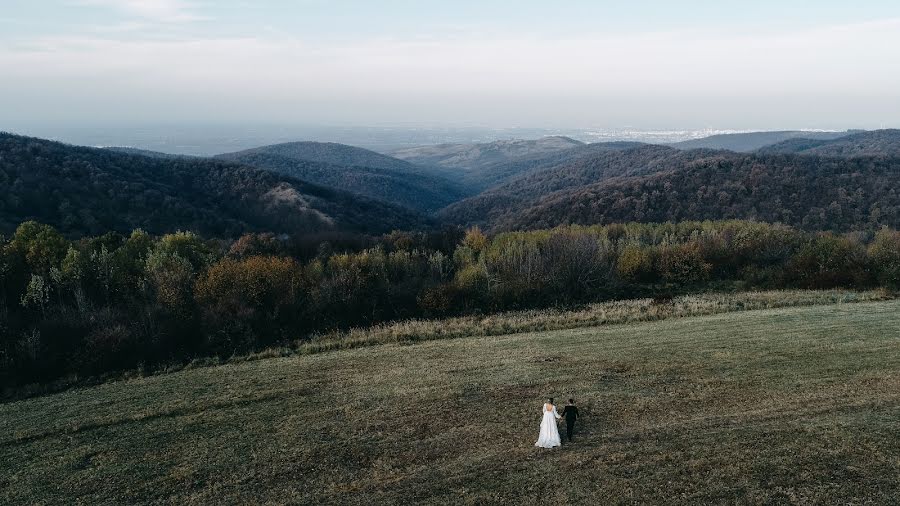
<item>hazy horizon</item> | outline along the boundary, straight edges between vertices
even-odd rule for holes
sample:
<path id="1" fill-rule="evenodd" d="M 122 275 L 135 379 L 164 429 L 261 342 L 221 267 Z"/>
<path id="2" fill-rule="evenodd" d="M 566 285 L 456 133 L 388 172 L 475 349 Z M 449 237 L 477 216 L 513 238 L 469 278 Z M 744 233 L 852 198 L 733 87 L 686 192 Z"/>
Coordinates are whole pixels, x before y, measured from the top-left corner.
<path id="1" fill-rule="evenodd" d="M 900 126 L 900 4 L 878 0 L 861 5 L 803 0 L 786 5 L 770 0 L 739 6 L 698 1 L 677 3 L 656 0 L 633 6 L 579 0 L 555 7 L 541 2 L 378 2 L 275 2 L 160 0 L 51 0 L 41 3 L 12 0 L 0 15 L 0 112 L 0 130 L 31 131 L 62 127 L 138 127 L 161 124 L 388 126 L 394 125 L 499 128 L 599 128 L 752 130 L 877 128 Z"/>
<path id="2" fill-rule="evenodd" d="M 650 130 L 630 128 L 611 129 L 593 128 L 566 128 L 556 129 L 517 127 L 507 128 L 433 126 L 377 127 L 354 126 L 226 125 L 217 124 L 201 125 L 172 124 L 128 127 L 46 127 L 19 130 L 14 133 L 60 141 L 71 144 L 98 147 L 128 147 L 174 154 L 208 156 L 279 143 L 301 141 L 336 142 L 388 153 L 397 148 L 452 143 L 481 143 L 513 139 L 536 139 L 548 136 L 563 136 L 587 143 L 598 142 L 629 141 L 662 144 L 698 139 L 720 134 L 745 133 L 745 130 L 723 129 L 696 129 Z"/>

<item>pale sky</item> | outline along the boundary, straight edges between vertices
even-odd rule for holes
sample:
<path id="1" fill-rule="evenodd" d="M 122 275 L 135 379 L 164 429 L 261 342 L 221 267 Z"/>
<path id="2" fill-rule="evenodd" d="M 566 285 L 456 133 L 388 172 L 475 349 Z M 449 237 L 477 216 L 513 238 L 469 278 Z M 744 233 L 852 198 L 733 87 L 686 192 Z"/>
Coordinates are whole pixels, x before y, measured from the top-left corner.
<path id="1" fill-rule="evenodd" d="M 46 125 L 137 125 L 160 122 L 361 125 L 422 124 L 550 127 L 737 128 L 857 128 L 900 127 L 900 1 L 803 0 L 705 1 L 650 0 L 642 1 L 343 0 L 0 0 L 0 130 Z"/>

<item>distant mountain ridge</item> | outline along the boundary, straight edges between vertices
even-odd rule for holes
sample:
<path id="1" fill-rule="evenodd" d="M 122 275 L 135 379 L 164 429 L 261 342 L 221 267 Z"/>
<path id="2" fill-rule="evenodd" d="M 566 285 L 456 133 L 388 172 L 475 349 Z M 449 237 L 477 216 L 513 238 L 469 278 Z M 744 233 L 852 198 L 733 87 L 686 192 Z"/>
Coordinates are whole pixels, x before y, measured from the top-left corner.
<path id="1" fill-rule="evenodd" d="M 103 149 L 120 153 L 134 155 L 163 159 L 171 159 L 183 157 L 192 158 L 198 158 L 190 155 L 183 155 L 173 154 L 137 148 L 127 147 L 112 146 L 101 148 Z"/>
<path id="2" fill-rule="evenodd" d="M 111 231 L 126 232 L 138 227 L 155 234 L 187 229 L 217 237 L 232 237 L 248 231 L 269 231 L 279 233 L 300 234 L 334 230 L 374 233 L 429 226 L 431 222 L 413 211 L 342 191 L 326 188 L 268 171 L 219 160 L 186 157 L 162 158 L 124 153 L 112 150 L 74 146 L 47 140 L 0 133 L 0 223 L 0 233 L 9 234 L 21 221 L 36 220 L 52 225 L 69 236 L 98 235 Z"/>
<path id="3" fill-rule="evenodd" d="M 334 143 L 297 142 L 260 147 L 233 153 L 217 155 L 217 159 L 232 161 L 268 170 L 325 186 L 347 191 L 420 211 L 430 212 L 439 209 L 468 195 L 462 186 L 429 170 L 404 161 L 361 148 Z"/>
<path id="4" fill-rule="evenodd" d="M 802 138 L 792 139 L 761 148 L 758 152 L 764 154 L 788 153 L 797 154 L 807 154 L 823 156 L 849 157 L 862 156 L 900 156 L 900 129 L 885 129 L 852 134 L 835 139 L 812 139 Z"/>
<path id="5" fill-rule="evenodd" d="M 834 139 L 849 135 L 855 132 L 850 130 L 842 132 L 798 131 L 765 131 L 715 135 L 703 138 L 690 140 L 669 144 L 669 146 L 682 150 L 695 149 L 719 149 L 740 152 L 752 152 L 766 146 L 796 138 L 819 140 L 827 140 Z"/>
<path id="6" fill-rule="evenodd" d="M 219 237 L 231 237 L 251 230 L 296 234 L 336 231 L 375 233 L 431 227 L 440 222 L 480 226 L 495 231 L 551 227 L 571 223 L 721 219 L 746 219 L 784 223 L 811 230 L 827 229 L 841 231 L 900 225 L 900 129 L 851 133 L 818 133 L 836 138 L 790 137 L 747 154 L 723 149 L 678 149 L 671 146 L 623 142 L 585 144 L 562 137 L 477 144 L 414 148 L 419 155 L 443 160 L 446 165 L 422 166 L 365 149 L 333 143 L 300 142 L 279 144 L 206 158 L 172 155 L 129 148 L 88 148 L 10 134 L 0 134 L 0 234 L 10 233 L 19 222 L 31 219 L 46 222 L 73 236 L 143 228 L 156 234 L 184 228 Z M 794 132 L 760 132 L 750 138 L 755 143 Z"/>
<path id="7" fill-rule="evenodd" d="M 275 155 L 290 159 L 324 163 L 341 166 L 356 166 L 414 173 L 421 173 L 423 169 L 407 161 L 396 158 L 363 148 L 331 142 L 299 141 L 267 145 L 235 152 L 219 154 L 216 158 L 233 159 L 263 153 L 267 155 Z"/>

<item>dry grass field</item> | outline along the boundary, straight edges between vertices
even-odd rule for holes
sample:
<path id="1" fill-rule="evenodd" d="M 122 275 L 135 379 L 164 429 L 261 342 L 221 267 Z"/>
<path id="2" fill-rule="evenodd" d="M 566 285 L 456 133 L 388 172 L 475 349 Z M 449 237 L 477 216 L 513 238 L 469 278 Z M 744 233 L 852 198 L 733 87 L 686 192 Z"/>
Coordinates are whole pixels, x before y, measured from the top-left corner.
<path id="1" fill-rule="evenodd" d="M 137 503 L 198 504 L 257 503 L 332 504 L 531 504 L 538 500 L 584 504 L 649 503 L 896 504 L 900 493 L 900 300 L 777 308 L 570 329 L 389 344 L 232 363 L 116 382 L 0 405 L 0 504 L 114 504 Z M 553 451 L 535 449 L 542 399 L 577 397 L 583 415 L 576 441 Z"/>

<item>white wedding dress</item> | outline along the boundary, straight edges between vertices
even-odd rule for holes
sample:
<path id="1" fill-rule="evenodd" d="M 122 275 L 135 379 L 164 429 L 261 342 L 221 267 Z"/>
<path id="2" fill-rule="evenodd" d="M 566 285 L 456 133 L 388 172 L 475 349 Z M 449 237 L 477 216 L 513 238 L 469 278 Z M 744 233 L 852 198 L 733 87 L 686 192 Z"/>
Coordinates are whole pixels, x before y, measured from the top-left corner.
<path id="1" fill-rule="evenodd" d="M 561 418 L 557 412 L 555 406 L 546 402 L 543 407 L 542 421 L 540 427 L 539 439 L 534 445 L 542 448 L 553 448 L 561 445 L 561 441 L 557 425 L 556 420 Z"/>

